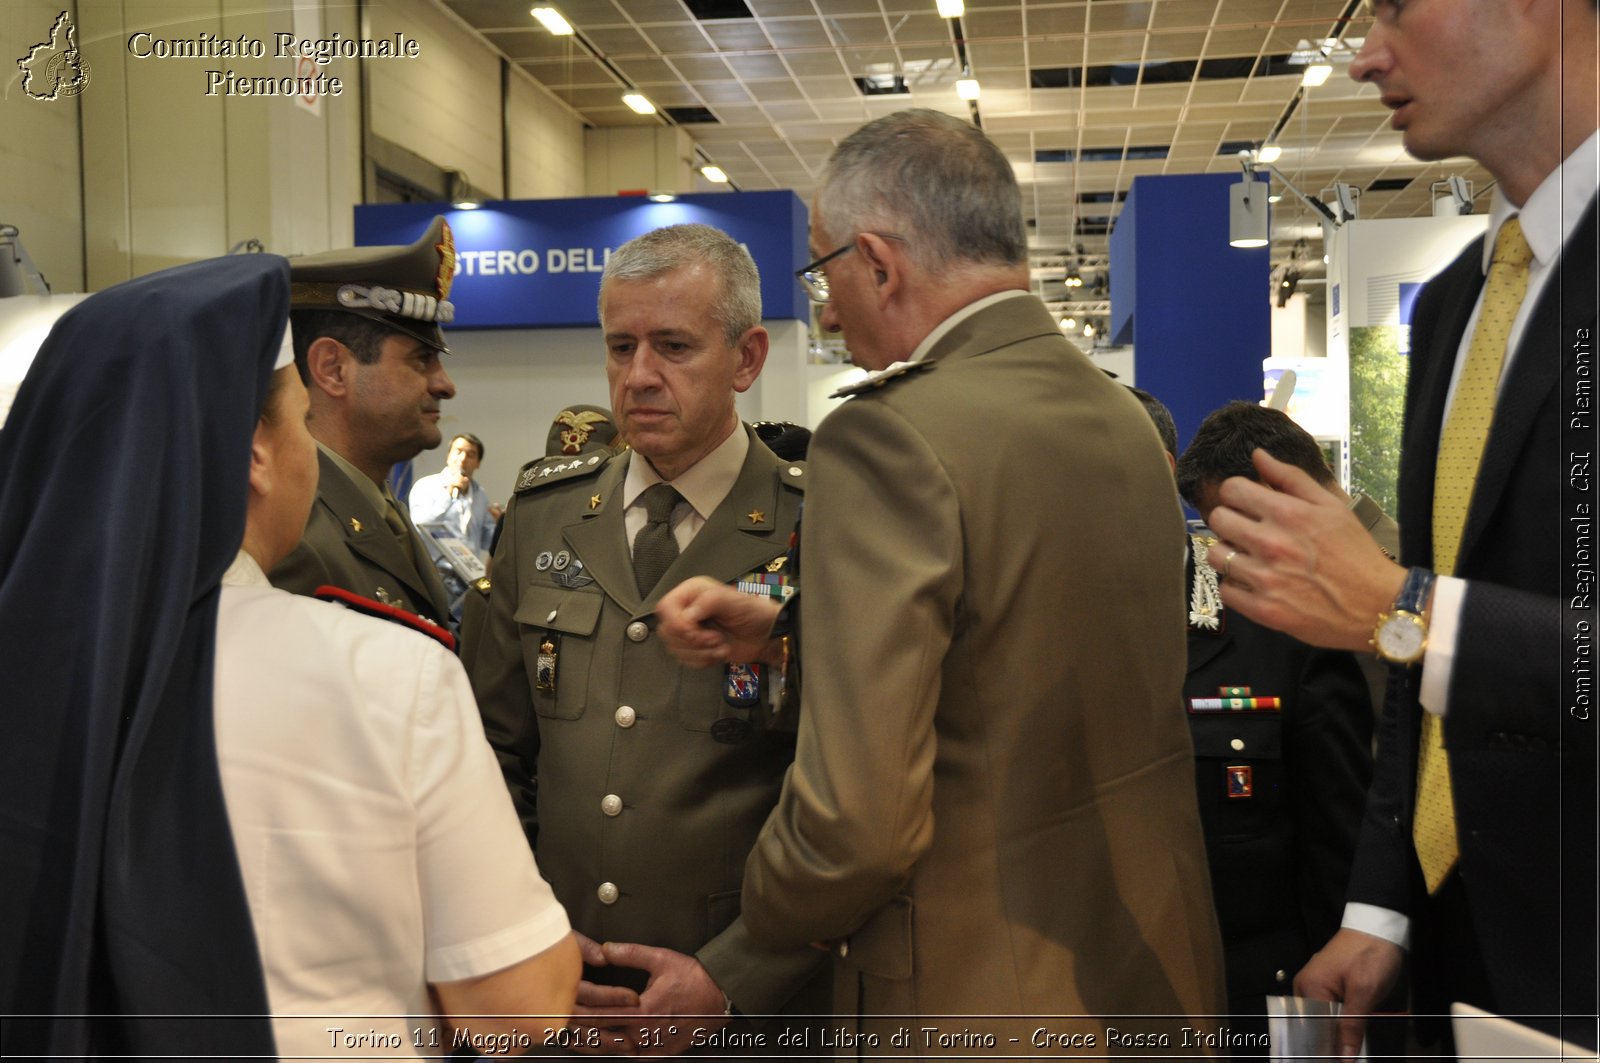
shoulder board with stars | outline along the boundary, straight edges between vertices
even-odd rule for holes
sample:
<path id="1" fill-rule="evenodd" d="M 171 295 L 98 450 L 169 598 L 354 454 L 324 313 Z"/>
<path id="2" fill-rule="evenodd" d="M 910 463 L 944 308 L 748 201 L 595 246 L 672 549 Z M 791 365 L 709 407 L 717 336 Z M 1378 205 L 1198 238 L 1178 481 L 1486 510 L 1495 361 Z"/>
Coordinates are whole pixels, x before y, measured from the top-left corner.
<path id="1" fill-rule="evenodd" d="M 571 458 L 559 457 L 538 459 L 522 467 L 515 485 L 514 493 L 521 494 L 551 484 L 598 473 L 605 466 L 607 455 L 600 453 L 592 453 Z"/>
<path id="2" fill-rule="evenodd" d="M 827 397 L 832 398 L 853 396 L 881 388 L 891 381 L 919 372 L 934 369 L 938 363 L 932 361 L 925 360 L 916 362 L 903 361 L 894 363 L 883 369 L 869 373 L 864 379 L 836 390 Z"/>
<path id="3" fill-rule="evenodd" d="M 449 631 L 425 618 L 401 608 L 370 599 L 333 585 L 322 585 L 315 590 L 313 596 L 319 600 L 336 603 L 354 611 L 397 623 L 430 637 L 452 652 L 456 651 L 456 639 Z"/>

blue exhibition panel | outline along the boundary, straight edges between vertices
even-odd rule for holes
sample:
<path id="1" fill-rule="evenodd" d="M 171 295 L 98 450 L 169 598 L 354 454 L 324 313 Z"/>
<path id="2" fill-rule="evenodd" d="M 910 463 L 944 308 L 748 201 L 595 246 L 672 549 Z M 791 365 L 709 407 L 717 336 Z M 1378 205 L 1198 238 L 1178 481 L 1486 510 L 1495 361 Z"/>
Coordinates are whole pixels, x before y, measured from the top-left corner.
<path id="1" fill-rule="evenodd" d="M 1133 346 L 1137 384 L 1171 408 L 1182 448 L 1206 415 L 1231 400 L 1261 401 L 1263 390 L 1263 360 L 1271 355 L 1270 249 L 1240 249 L 1229 245 L 1229 187 L 1242 179 L 1238 172 L 1216 174 L 1144 176 L 1134 178 L 1111 238 L 1112 341 Z"/>
<path id="2" fill-rule="evenodd" d="M 760 270 L 764 318 L 808 319 L 808 301 L 792 273 L 808 262 L 806 207 L 791 190 L 683 195 L 662 204 L 643 197 L 592 197 L 569 199 L 493 201 L 476 210 L 447 209 L 444 204 L 426 203 L 356 206 L 355 239 L 358 245 L 404 245 L 416 241 L 436 214 L 445 213 L 454 235 L 459 264 L 450 297 L 456 306 L 455 328 L 596 327 L 600 278 L 609 252 L 632 238 L 666 225 L 697 221 L 721 229 L 746 246 Z"/>

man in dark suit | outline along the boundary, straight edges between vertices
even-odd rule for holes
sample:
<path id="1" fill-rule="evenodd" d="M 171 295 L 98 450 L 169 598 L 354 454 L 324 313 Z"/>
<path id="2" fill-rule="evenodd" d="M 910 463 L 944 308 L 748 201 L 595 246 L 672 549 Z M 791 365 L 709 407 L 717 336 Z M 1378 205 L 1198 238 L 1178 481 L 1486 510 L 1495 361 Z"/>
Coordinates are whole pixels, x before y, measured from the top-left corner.
<path id="1" fill-rule="evenodd" d="M 1265 997 L 1289 993 L 1291 977 L 1337 929 L 1371 773 L 1372 711 L 1364 677 L 1352 653 L 1318 649 L 1224 609 L 1218 597 L 1219 577 L 1204 558 L 1213 537 L 1203 528 L 1186 553 L 1185 615 L 1188 619 L 1187 666 L 1183 700 L 1195 752 L 1197 791 L 1225 957 L 1230 1031 L 1260 1038 L 1233 1044 L 1233 1056 L 1266 1055 Z M 1202 422 L 1180 460 L 1176 454 L 1177 432 L 1169 411 L 1154 395 L 1132 388 L 1157 427 L 1185 500 L 1208 518 L 1218 486 L 1250 448 L 1237 445 L 1246 436 L 1330 486 L 1333 480 L 1316 441 L 1282 412 L 1238 401 L 1214 412 Z"/>
<path id="2" fill-rule="evenodd" d="M 1363 1016 L 1397 979 L 1404 949 L 1412 951 L 1417 1012 L 1434 1012 L 1459 999 L 1595 1044 L 1595 719 L 1590 707 L 1593 618 L 1582 555 L 1592 549 L 1594 421 L 1591 392 L 1596 282 L 1596 6 L 1592 0 L 1550 0 L 1484 5 L 1455 0 L 1381 1 L 1351 76 L 1378 84 L 1411 153 L 1427 160 L 1469 154 L 1497 178 L 1488 234 L 1427 287 L 1414 315 L 1400 482 L 1401 567 L 1388 561 L 1348 513 L 1302 474 L 1258 453 L 1261 486 L 1239 478 L 1225 483 L 1211 524 L 1223 540 L 1212 550 L 1227 606 L 1310 642 L 1356 650 L 1373 645 L 1393 666 L 1374 782 L 1341 930 L 1296 978 L 1302 994 L 1341 1000 L 1355 1018 L 1341 1025 L 1341 1050 L 1354 1053 Z"/>
<path id="3" fill-rule="evenodd" d="M 439 327 L 454 317 L 448 294 L 455 267 L 454 244 L 446 221 L 438 216 L 424 235 L 410 247 L 370 247 L 334 251 L 291 259 L 293 336 L 296 362 L 311 399 L 310 429 L 319 444 L 318 497 L 299 547 L 269 573 L 274 586 L 308 596 L 326 584 L 417 614 L 441 627 L 450 627 L 449 596 L 404 505 L 394 497 L 385 480 L 391 466 L 440 445 L 440 403 L 456 391 L 440 359 L 448 350 Z"/>

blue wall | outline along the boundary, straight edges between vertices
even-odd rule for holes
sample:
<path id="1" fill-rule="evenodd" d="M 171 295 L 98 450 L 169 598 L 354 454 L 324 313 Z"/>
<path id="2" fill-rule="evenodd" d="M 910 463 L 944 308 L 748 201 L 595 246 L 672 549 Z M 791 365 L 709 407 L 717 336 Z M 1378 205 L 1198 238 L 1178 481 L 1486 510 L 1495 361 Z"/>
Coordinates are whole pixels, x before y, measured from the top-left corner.
<path id="1" fill-rule="evenodd" d="M 760 270 L 764 318 L 808 319 L 809 301 L 793 273 L 809 261 L 806 208 L 792 191 L 681 195 L 671 203 L 655 203 L 644 197 L 592 197 L 572 199 L 494 201 L 477 210 L 455 210 L 437 202 L 355 207 L 355 236 L 357 245 L 407 245 L 419 238 L 435 214 L 445 213 L 451 227 L 459 260 L 450 299 L 456 306 L 455 328 L 596 327 L 599 283 L 607 252 L 654 228 L 694 221 L 721 229 L 746 246 Z"/>
<path id="2" fill-rule="evenodd" d="M 1134 345 L 1137 384 L 1171 408 L 1182 448 L 1206 414 L 1234 399 L 1260 400 L 1262 393 L 1262 360 L 1270 355 L 1270 248 L 1240 249 L 1229 246 L 1229 187 L 1241 178 L 1239 173 L 1135 177 L 1111 238 L 1112 342 Z"/>

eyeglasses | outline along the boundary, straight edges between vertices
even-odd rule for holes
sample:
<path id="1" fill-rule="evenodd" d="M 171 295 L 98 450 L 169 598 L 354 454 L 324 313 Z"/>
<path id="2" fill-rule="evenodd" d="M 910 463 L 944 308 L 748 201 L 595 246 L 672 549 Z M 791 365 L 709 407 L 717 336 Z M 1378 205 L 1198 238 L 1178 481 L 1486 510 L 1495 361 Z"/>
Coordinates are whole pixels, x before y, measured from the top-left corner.
<path id="1" fill-rule="evenodd" d="M 853 238 L 850 242 L 823 256 L 797 271 L 795 275 L 805 288 L 810 299 L 817 304 L 824 304 L 830 301 L 831 295 L 827 278 L 821 268 L 827 263 L 851 250 L 856 246 Z"/>

